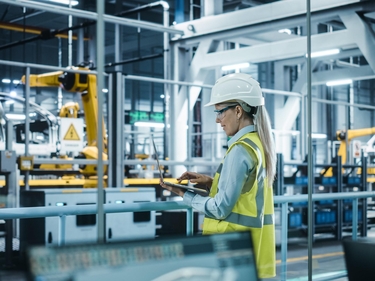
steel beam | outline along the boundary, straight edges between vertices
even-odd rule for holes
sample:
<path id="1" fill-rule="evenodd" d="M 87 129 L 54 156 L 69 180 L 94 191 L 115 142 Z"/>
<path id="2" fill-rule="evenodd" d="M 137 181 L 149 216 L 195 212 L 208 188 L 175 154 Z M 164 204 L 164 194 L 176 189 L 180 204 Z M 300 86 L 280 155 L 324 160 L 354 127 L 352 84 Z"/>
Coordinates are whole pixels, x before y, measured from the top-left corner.
<path id="1" fill-rule="evenodd" d="M 306 53 L 306 37 L 299 37 L 299 38 L 274 42 L 273 43 L 263 44 L 247 47 L 219 52 L 211 53 L 207 54 L 205 58 L 201 63 L 201 68 L 210 68 L 219 67 L 219 66 L 244 62 L 258 63 L 298 57 L 304 57 Z M 355 36 L 348 30 L 342 30 L 340 31 L 320 34 L 312 36 L 312 51 L 319 51 L 336 48 L 356 48 Z"/>
<path id="2" fill-rule="evenodd" d="M 355 34 L 355 40 L 359 48 L 374 72 L 375 72 L 375 58 L 374 54 L 375 46 L 375 40 L 374 31 L 360 18 L 358 14 L 354 13 L 341 13 L 340 17 L 347 28 L 353 34 Z M 375 9 L 375 4 L 374 7 Z"/>
<path id="3" fill-rule="evenodd" d="M 295 20 L 300 20 L 302 25 L 305 23 L 306 9 L 305 1 L 295 0 L 289 0 L 287 1 L 280 1 L 245 9 L 213 16 L 205 17 L 195 20 L 182 23 L 175 25 L 176 29 L 182 30 L 185 34 L 176 36 L 171 40 L 193 39 L 197 37 L 215 34 L 215 39 L 228 37 L 219 33 L 229 31 L 232 36 L 234 31 L 241 28 L 253 26 L 261 24 L 266 24 L 274 29 L 286 28 L 289 26 L 282 26 L 274 24 L 278 20 L 293 19 L 293 27 L 298 26 Z M 332 10 L 336 8 L 343 9 L 353 4 L 363 4 L 368 1 L 352 0 L 314 0 L 311 6 L 312 14 L 329 10 L 330 18 L 338 13 Z M 241 33 L 249 33 L 249 29 L 244 29 Z"/>
<path id="4" fill-rule="evenodd" d="M 371 67 L 368 64 L 367 66 L 363 66 L 356 68 L 349 68 L 339 69 L 328 71 L 323 71 L 317 72 L 312 74 L 312 84 L 315 85 L 320 85 L 324 84 L 329 81 L 336 80 L 348 79 L 357 80 L 366 80 L 373 79 L 375 78 L 375 74 Z"/>
<path id="5" fill-rule="evenodd" d="M 27 0 L 0 0 L 0 3 L 6 3 L 12 5 L 30 8 L 33 9 L 38 9 L 58 14 L 71 15 L 76 17 L 94 20 L 98 19 L 98 13 L 72 8 L 67 8 L 50 4 Z M 110 22 L 110 23 L 123 25 L 135 27 L 162 32 L 166 32 L 174 34 L 183 34 L 183 32 L 173 27 L 164 27 L 163 25 L 155 24 L 150 22 L 135 20 L 108 15 L 104 14 L 103 18 L 105 22 Z"/>

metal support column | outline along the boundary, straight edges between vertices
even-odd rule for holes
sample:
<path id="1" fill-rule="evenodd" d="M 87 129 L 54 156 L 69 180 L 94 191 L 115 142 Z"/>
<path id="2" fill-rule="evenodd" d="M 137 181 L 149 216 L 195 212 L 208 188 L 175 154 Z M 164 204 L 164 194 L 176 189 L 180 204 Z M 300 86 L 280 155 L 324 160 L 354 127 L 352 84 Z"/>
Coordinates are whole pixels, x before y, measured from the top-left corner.
<path id="1" fill-rule="evenodd" d="M 171 86 L 167 84 L 164 84 L 164 114 L 165 118 L 164 123 L 165 123 L 164 130 L 164 158 L 170 157 L 169 146 L 169 140 L 168 136 L 170 133 L 169 125 L 170 123 L 170 97 L 171 93 L 170 88 Z M 164 79 L 171 79 L 171 69 L 170 65 L 171 59 L 170 44 L 169 42 L 170 38 L 169 33 L 165 32 L 163 34 L 163 67 Z M 158 2 L 162 5 L 163 9 L 163 25 L 168 28 L 169 24 L 169 5 L 164 1 Z"/>
<path id="2" fill-rule="evenodd" d="M 367 198 L 363 198 L 362 201 L 362 216 L 361 235 L 363 237 L 367 237 Z M 367 157 L 364 156 L 362 151 L 361 163 L 362 161 L 362 172 L 361 177 L 362 191 L 367 191 Z"/>
<path id="3" fill-rule="evenodd" d="M 342 238 L 342 234 L 343 214 L 343 202 L 344 201 L 340 200 L 337 203 L 337 223 L 336 237 L 339 242 Z M 337 180 L 337 191 L 338 193 L 342 192 L 343 179 L 342 174 L 342 163 L 341 156 L 337 156 L 336 158 L 337 164 L 337 170 L 336 174 Z"/>
<path id="4" fill-rule="evenodd" d="M 308 131 L 307 129 L 308 137 L 308 281 L 312 281 L 312 275 L 313 271 L 312 262 L 312 250 L 315 230 L 314 227 L 314 205 L 312 200 L 312 196 L 314 185 L 314 169 L 312 145 L 312 100 L 311 87 L 312 83 L 311 78 L 312 74 L 311 61 L 311 11 L 310 0 L 306 0 L 306 18 L 307 40 L 307 123 Z"/>
<path id="5" fill-rule="evenodd" d="M 358 234 L 358 200 L 360 199 L 356 198 L 354 200 L 353 198 L 352 209 L 352 240 L 357 240 Z"/>
<path id="6" fill-rule="evenodd" d="M 276 185 L 277 183 L 276 191 L 276 195 L 283 195 L 283 190 L 284 176 L 283 169 L 284 165 L 283 156 L 280 152 L 278 155 L 277 153 L 277 178 Z"/>
<path id="7" fill-rule="evenodd" d="M 108 115 L 109 141 L 108 145 L 109 155 L 108 182 L 108 187 L 123 187 L 124 173 L 124 122 L 125 124 L 124 115 L 124 80 L 121 72 L 114 72 L 109 75 L 109 84 L 108 107 Z"/>
<path id="8" fill-rule="evenodd" d="M 1 174 L 5 175 L 5 194 L 4 194 L 7 198 L 7 208 L 13 208 L 17 207 L 17 193 L 18 185 L 16 173 L 16 152 L 12 151 L 13 131 L 13 125 L 12 121 L 8 120 L 6 124 L 6 142 L 5 151 L 2 151 L 3 155 L 1 156 L 2 158 L 0 170 Z M 5 255 L 6 259 L 5 266 L 10 267 L 14 265 L 12 263 L 13 259 L 13 241 L 14 233 L 16 233 L 15 225 L 15 220 L 10 219 L 5 221 Z"/>
<path id="9" fill-rule="evenodd" d="M 29 83 L 30 75 L 30 67 L 26 67 L 25 83 L 26 87 L 25 92 L 25 110 L 24 108 L 25 118 L 25 156 L 29 156 L 29 147 L 30 123 L 29 113 L 30 103 L 30 81 Z M 24 182 L 25 190 L 29 190 L 30 189 L 29 184 L 29 172 L 30 171 L 26 170 L 24 176 Z"/>
<path id="10" fill-rule="evenodd" d="M 192 159 L 192 144 L 193 122 L 193 108 L 191 105 L 190 91 L 190 87 L 188 85 L 186 89 L 187 109 L 187 120 L 188 124 L 187 135 L 187 159 L 190 163 Z M 191 170 L 191 166 L 188 166 L 188 170 L 190 171 Z"/>
<path id="11" fill-rule="evenodd" d="M 284 202 L 283 204 L 282 202 L 281 219 L 281 259 L 282 263 L 281 268 L 281 280 L 283 281 L 287 280 L 287 256 L 288 236 L 288 203 Z"/>
<path id="12" fill-rule="evenodd" d="M 96 35 L 97 57 L 97 94 L 98 112 L 97 121 L 98 125 L 97 138 L 98 153 L 97 170 L 97 176 L 98 180 L 97 185 L 97 190 L 98 194 L 97 199 L 98 225 L 98 242 L 105 242 L 105 229 L 104 200 L 103 180 L 104 176 L 103 161 L 103 114 L 102 110 L 103 102 L 104 74 L 103 76 L 104 68 L 104 46 L 105 38 L 104 19 L 105 9 L 103 1 L 97 0 L 97 12 L 98 16 L 97 18 Z"/>

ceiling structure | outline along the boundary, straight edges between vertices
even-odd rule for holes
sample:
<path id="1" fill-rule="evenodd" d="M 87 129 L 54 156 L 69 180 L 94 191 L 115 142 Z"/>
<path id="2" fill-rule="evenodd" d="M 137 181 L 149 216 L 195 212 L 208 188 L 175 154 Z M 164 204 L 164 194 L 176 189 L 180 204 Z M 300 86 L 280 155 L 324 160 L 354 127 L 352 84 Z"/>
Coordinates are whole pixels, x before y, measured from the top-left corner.
<path id="1" fill-rule="evenodd" d="M 200 19 L 179 24 L 175 27 L 184 31 L 184 35 L 180 37 L 176 35 L 174 40 L 178 41 L 180 45 L 196 44 L 202 40 L 223 40 L 242 44 L 240 49 L 227 50 L 206 54 L 204 62 L 200 63 L 200 68 L 213 68 L 218 66 L 246 61 L 257 63 L 290 59 L 298 59 L 305 60 L 306 50 L 306 9 L 304 1 L 281 1 L 248 9 Z M 375 40 L 374 33 L 375 20 L 374 15 L 375 3 L 371 1 L 316 0 L 312 2 L 312 52 L 338 48 L 342 51 L 336 55 L 337 58 L 363 56 L 372 71 L 362 77 L 367 79 L 372 76 L 375 70 L 375 57 L 373 53 Z M 291 33 L 279 33 L 283 29 L 289 29 Z M 322 58 L 329 61 L 336 56 Z M 325 81 L 314 81 L 314 83 L 325 83 Z M 325 31 L 319 28 L 324 25 Z"/>
<path id="2" fill-rule="evenodd" d="M 225 50 L 225 52 L 212 52 L 206 56 L 200 68 L 212 68 L 243 61 L 257 63 L 297 58 L 303 60 L 306 53 L 306 12 L 305 1 L 243 1 L 228 0 L 215 2 L 222 2 L 221 15 L 210 16 L 189 20 L 193 17 L 188 9 L 198 9 L 201 14 L 210 1 L 179 1 L 184 3 L 183 11 L 185 22 L 176 24 L 174 28 L 183 30 L 184 36 L 175 35 L 172 39 L 182 45 L 196 45 L 201 39 L 230 42 L 239 45 L 241 50 Z M 69 22 L 68 16 L 10 4 L 0 2 L 0 43 L 1 59 L 9 59 L 15 61 L 35 63 L 55 62 L 66 66 L 67 54 L 63 54 L 62 62 L 57 62 L 59 47 L 66 50 Z M 312 51 L 339 48 L 343 51 L 336 57 L 341 58 L 346 56 L 342 52 L 348 52 L 348 57 L 362 54 L 373 72 L 375 68 L 375 58 L 370 58 L 371 46 L 374 41 L 373 35 L 375 18 L 373 1 L 323 0 L 312 1 L 312 22 L 313 34 Z M 162 39 L 160 33 L 145 29 L 140 30 L 134 27 L 125 27 L 121 30 L 123 38 L 123 48 L 122 61 L 150 55 L 162 54 Z M 134 12 L 135 8 L 149 4 L 149 1 L 119 1 L 111 0 L 106 2 L 105 12 L 110 14 L 159 24 L 163 24 L 162 10 L 156 6 L 143 12 Z M 73 40 L 77 39 L 77 31 L 82 28 L 85 32 L 84 39 L 91 40 L 96 21 L 74 18 L 70 24 L 73 28 Z M 106 23 L 106 64 L 115 63 L 113 52 L 114 38 L 113 25 Z M 75 8 L 87 11 L 95 11 L 95 1 L 82 0 Z M 176 1 L 161 1 L 169 4 L 171 24 L 176 16 Z M 371 77 L 372 73 L 361 68 L 354 78 L 359 79 Z M 62 43 L 57 42 L 56 38 L 64 38 Z M 315 84 L 326 82 L 314 79 Z M 83 59 L 91 59 L 87 53 Z M 284 28 L 288 33 L 278 32 Z M 129 67 L 125 72 L 135 71 Z M 33 56 L 28 56 L 29 52 L 34 52 Z M 51 3 L 46 0 L 39 3 Z M 73 60 L 73 64 L 80 63 Z M 50 51 L 48 55 L 44 50 Z"/>

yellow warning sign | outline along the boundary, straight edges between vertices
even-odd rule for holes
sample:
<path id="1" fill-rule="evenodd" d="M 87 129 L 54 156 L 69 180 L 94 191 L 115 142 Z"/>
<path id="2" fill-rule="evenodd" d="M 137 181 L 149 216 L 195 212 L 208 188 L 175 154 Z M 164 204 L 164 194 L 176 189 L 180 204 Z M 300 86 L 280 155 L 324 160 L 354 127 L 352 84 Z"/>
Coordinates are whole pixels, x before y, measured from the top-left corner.
<path id="1" fill-rule="evenodd" d="M 80 140 L 80 138 L 76 130 L 73 125 L 72 123 L 69 127 L 68 131 L 67 132 L 64 137 L 64 140 Z"/>

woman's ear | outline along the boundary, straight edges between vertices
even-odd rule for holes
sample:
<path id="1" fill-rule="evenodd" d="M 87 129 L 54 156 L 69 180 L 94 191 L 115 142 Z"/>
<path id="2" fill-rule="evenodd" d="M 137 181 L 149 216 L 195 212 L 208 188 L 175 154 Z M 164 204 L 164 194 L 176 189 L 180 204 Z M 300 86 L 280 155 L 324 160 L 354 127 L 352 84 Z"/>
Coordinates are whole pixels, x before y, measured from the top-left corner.
<path id="1" fill-rule="evenodd" d="M 242 116 L 243 112 L 243 108 L 241 106 L 237 105 L 235 109 L 236 111 L 237 119 L 239 120 Z"/>

